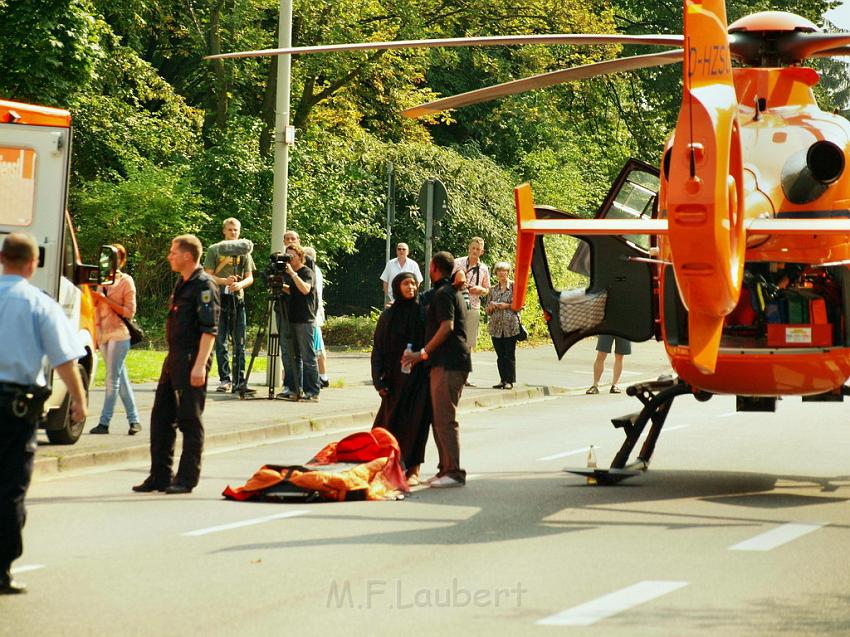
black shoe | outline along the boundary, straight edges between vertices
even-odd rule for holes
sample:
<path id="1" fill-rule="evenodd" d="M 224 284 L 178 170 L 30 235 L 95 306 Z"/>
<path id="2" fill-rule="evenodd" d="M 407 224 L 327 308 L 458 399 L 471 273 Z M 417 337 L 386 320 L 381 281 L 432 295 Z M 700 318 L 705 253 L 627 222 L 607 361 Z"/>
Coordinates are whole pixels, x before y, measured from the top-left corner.
<path id="1" fill-rule="evenodd" d="M 134 435 L 140 432 L 141 432 L 142 428 L 140 424 L 136 422 L 137 423 L 131 423 L 129 426 L 128 435 Z"/>
<path id="2" fill-rule="evenodd" d="M 27 592 L 27 588 L 26 585 L 13 579 L 10 573 L 7 573 L 0 578 L 0 595 L 10 595 L 23 594 Z"/>
<path id="3" fill-rule="evenodd" d="M 149 477 L 141 483 L 132 487 L 133 492 L 146 493 L 157 491 L 164 492 L 169 488 L 168 485 L 162 485 L 158 484 L 150 477 Z"/>
<path id="4" fill-rule="evenodd" d="M 109 434 L 109 428 L 107 425 L 99 424 L 90 430 L 88 434 Z"/>
<path id="5" fill-rule="evenodd" d="M 178 482 L 174 482 L 164 490 L 166 494 L 188 494 L 192 492 L 193 488 L 183 483 Z"/>
<path id="6" fill-rule="evenodd" d="M 330 384 L 329 381 L 329 379 L 324 379 L 320 378 L 320 384 L 321 388 L 328 388 Z"/>

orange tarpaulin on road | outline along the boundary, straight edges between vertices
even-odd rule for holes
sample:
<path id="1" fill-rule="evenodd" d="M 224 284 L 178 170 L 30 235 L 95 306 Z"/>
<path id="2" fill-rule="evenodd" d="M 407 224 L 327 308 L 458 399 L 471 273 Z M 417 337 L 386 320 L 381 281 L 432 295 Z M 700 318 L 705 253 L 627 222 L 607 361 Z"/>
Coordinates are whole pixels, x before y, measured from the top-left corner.
<path id="1" fill-rule="evenodd" d="M 322 449 L 305 465 L 264 465 L 241 487 L 226 487 L 222 495 L 228 499 L 243 500 L 282 501 L 298 495 L 303 499 L 312 499 L 330 501 L 396 499 L 400 493 L 409 492 L 409 487 L 400 463 L 400 451 L 396 439 L 386 429 L 376 428 L 368 432 L 359 432 L 327 445 Z"/>

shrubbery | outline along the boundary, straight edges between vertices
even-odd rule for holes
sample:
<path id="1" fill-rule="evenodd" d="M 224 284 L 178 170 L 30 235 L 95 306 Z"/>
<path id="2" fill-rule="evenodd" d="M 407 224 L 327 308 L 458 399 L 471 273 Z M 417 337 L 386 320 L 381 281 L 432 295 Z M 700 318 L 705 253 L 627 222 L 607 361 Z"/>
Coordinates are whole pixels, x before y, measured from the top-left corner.
<path id="1" fill-rule="evenodd" d="M 375 329 L 379 315 L 377 310 L 366 316 L 351 316 L 347 315 L 327 317 L 326 321 L 322 328 L 322 333 L 325 344 L 329 347 L 340 347 L 371 348 Z"/>

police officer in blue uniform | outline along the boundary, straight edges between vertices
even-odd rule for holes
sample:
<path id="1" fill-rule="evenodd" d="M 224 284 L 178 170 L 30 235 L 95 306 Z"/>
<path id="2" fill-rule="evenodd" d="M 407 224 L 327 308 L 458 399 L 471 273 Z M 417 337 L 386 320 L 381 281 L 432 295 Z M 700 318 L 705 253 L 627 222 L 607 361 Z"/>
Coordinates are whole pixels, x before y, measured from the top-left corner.
<path id="1" fill-rule="evenodd" d="M 202 244 L 195 235 L 181 235 L 173 240 L 168 258 L 172 271 L 179 273 L 180 277 L 172 294 L 166 326 L 166 333 L 169 350 L 163 365 L 155 396 L 151 419 L 151 467 L 149 476 L 140 484 L 133 487 L 136 492 L 162 491 L 168 494 L 190 493 L 199 481 L 204 438 L 202 418 L 205 403 L 207 378 L 211 365 L 211 355 L 218 329 L 220 309 L 218 287 L 210 276 L 200 267 Z M 177 428 L 183 434 L 183 447 L 177 472 L 172 479 L 172 471 Z"/>
<path id="2" fill-rule="evenodd" d="M 36 443 L 36 431 L 45 400 L 49 395 L 43 364 L 45 355 L 64 382 L 71 396 L 71 417 L 77 422 L 84 420 L 87 414 L 86 394 L 77 368 L 77 359 L 86 354 L 76 330 L 64 314 L 60 305 L 29 282 L 38 264 L 38 249 L 33 237 L 14 232 L 5 238 L 0 255 L 3 271 L 0 281 L 0 331 L 3 335 L 3 346 L 0 350 L 0 595 L 18 594 L 26 591 L 26 586 L 12 579 L 11 564 L 23 553 L 22 530 L 26 515 L 24 500 L 31 479 Z"/>

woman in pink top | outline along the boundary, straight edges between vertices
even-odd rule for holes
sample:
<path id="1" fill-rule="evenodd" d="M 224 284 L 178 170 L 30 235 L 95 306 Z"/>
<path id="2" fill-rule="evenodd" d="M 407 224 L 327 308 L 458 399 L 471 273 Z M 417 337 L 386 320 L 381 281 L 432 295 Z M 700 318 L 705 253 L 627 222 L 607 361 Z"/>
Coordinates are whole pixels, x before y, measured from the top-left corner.
<path id="1" fill-rule="evenodd" d="M 96 315 L 99 346 L 106 367 L 105 398 L 98 425 L 90 430 L 90 434 L 107 434 L 117 398 L 120 394 L 129 422 L 129 435 L 134 435 L 141 431 L 141 427 L 132 387 L 130 383 L 125 363 L 130 347 L 130 334 L 121 317 L 131 319 L 136 313 L 136 290 L 133 277 L 121 271 L 126 262 L 126 250 L 121 244 L 113 244 L 118 253 L 119 268 L 113 285 L 92 292 L 97 308 Z"/>

